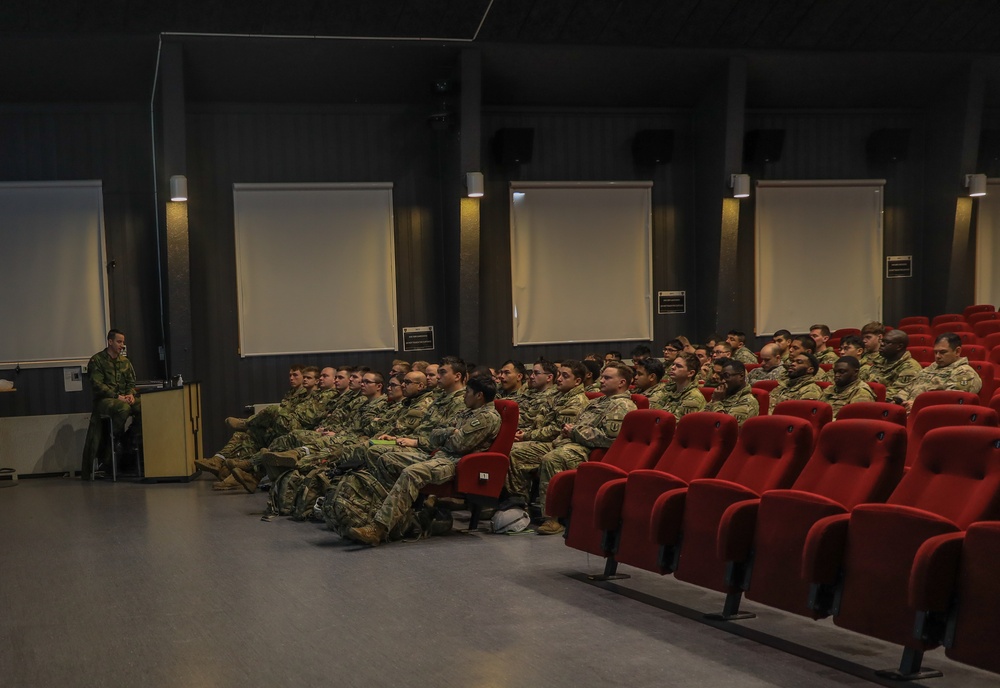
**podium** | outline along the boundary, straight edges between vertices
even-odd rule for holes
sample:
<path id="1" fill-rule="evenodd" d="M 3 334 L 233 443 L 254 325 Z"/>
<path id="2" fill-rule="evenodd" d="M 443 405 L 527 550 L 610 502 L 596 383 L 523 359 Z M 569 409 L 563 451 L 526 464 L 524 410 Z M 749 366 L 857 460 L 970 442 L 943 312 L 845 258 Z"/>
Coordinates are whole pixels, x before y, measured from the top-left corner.
<path id="1" fill-rule="evenodd" d="M 202 456 L 202 435 L 200 383 L 188 383 L 182 387 L 148 391 L 141 395 L 144 481 L 148 482 L 169 481 L 189 481 L 198 473 L 193 460 Z"/>

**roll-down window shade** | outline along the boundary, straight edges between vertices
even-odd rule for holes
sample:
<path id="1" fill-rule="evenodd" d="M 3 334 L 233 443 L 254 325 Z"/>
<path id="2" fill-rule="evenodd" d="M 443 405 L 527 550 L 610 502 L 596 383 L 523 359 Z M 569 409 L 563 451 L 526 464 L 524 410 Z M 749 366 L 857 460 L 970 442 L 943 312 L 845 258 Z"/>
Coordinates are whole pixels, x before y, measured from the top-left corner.
<path id="1" fill-rule="evenodd" d="M 1000 279 L 995 275 L 1000 262 L 1000 179 L 990 179 L 988 185 L 988 194 L 978 199 L 976 234 L 976 272 L 975 301 L 979 304 L 1000 304 Z"/>
<path id="2" fill-rule="evenodd" d="M 518 182 L 510 184 L 511 264 L 514 345 L 635 340 L 652 340 L 651 217 L 651 182 Z"/>
<path id="3" fill-rule="evenodd" d="M 857 327 L 882 317 L 882 284 L 883 254 L 882 203 L 884 180 L 816 180 L 812 181 L 759 181 L 756 190 L 756 334 L 764 336 L 783 328 L 795 333 L 807 332 L 811 324 L 823 323 L 832 328 Z"/>
<path id="4" fill-rule="evenodd" d="M 84 365 L 94 353 L 106 346 L 106 332 L 109 327 L 102 191 L 101 181 L 0 183 L 0 302 L 0 367 L 52 367 L 70 364 Z"/>
<path id="5" fill-rule="evenodd" d="M 392 184 L 316 184 L 234 184 L 234 197 L 241 356 L 395 349 L 397 340 Z"/>

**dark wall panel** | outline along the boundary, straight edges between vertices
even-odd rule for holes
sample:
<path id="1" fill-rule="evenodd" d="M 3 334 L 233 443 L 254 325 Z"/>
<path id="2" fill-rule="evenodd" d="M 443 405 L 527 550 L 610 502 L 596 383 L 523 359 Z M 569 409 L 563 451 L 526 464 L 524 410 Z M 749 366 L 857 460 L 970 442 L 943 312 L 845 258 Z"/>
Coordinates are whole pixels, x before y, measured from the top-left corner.
<path id="1" fill-rule="evenodd" d="M 395 107 L 341 108 L 220 105 L 197 105 L 190 108 L 187 126 L 189 146 L 188 159 L 195 377 L 202 381 L 206 423 L 205 450 L 214 453 L 227 438 L 221 419 L 241 412 L 243 404 L 279 399 L 285 388 L 287 370 L 290 363 L 368 365 L 385 372 L 395 357 L 432 359 L 441 355 L 441 351 L 420 352 L 420 356 L 386 352 L 240 358 L 238 351 L 238 322 L 232 190 L 233 183 L 272 182 L 394 182 L 399 326 L 434 325 L 440 341 L 446 330 L 445 312 L 435 297 L 435 279 L 440 267 L 434 246 L 440 223 L 436 207 L 440 177 L 436 138 L 426 123 L 424 110 Z M 337 246 L 288 246 L 288 250 L 301 253 L 303 269 L 335 269 L 353 258 L 337 253 Z M 352 294 L 324 294 L 330 300 L 351 300 Z"/>
<path id="2" fill-rule="evenodd" d="M 148 107 L 133 104 L 71 105 L 44 105 L 0 106 L 0 181 L 55 181 L 101 179 L 103 186 L 107 257 L 117 266 L 109 270 L 109 299 L 112 325 L 127 332 L 129 354 L 140 378 L 154 378 L 160 375 L 158 347 L 161 342 L 150 135 Z M 65 393 L 61 369 L 31 369 L 22 371 L 14 379 L 19 392 L 0 395 L 0 415 L 34 415 L 90 411 L 90 392 Z M 4 336 L 45 337 L 46 333 L 14 333 L 7 331 Z M 0 371 L 0 377 L 15 377 L 12 371 Z M 25 285 L 26 294 L 30 296 L 30 285 Z"/>
<path id="3" fill-rule="evenodd" d="M 692 334 L 697 295 L 692 292 L 695 272 L 694 243 L 689 220 L 692 209 L 690 116 L 673 112 L 583 111 L 491 111 L 483 113 L 483 162 L 487 193 L 482 201 L 481 272 L 481 347 L 483 362 L 494 364 L 510 357 L 530 362 L 539 357 L 579 357 L 592 351 L 621 350 L 626 355 L 637 342 L 612 342 L 513 347 L 512 340 L 508 185 L 510 181 L 582 181 L 653 180 L 653 290 L 688 290 L 688 313 L 684 315 L 654 315 L 654 351 L 673 335 Z M 500 166 L 494 159 L 490 141 L 498 128 L 529 127 L 535 130 L 532 162 L 512 168 Z M 646 129 L 674 129 L 674 149 L 672 162 L 652 167 L 636 167 L 630 149 L 635 132 Z M 578 268 L 600 280 L 602 262 L 615 259 L 615 237 L 609 234 L 606 243 L 593 247 L 593 262 Z M 573 294 L 559 295 L 570 300 Z"/>

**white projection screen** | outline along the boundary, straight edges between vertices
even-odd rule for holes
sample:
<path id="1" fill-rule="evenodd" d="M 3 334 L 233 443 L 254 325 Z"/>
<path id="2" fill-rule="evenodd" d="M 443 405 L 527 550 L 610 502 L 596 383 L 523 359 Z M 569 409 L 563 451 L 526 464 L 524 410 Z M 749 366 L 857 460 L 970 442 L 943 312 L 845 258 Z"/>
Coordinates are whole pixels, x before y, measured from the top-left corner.
<path id="1" fill-rule="evenodd" d="M 651 182 L 514 182 L 510 183 L 511 265 L 514 345 L 637 340 L 653 339 L 651 256 Z"/>
<path id="2" fill-rule="evenodd" d="M 397 349 L 397 338 L 392 183 L 314 184 L 234 184 L 235 225 L 241 356 L 318 353 Z"/>
<path id="3" fill-rule="evenodd" d="M 85 365 L 94 353 L 105 347 L 109 318 L 102 190 L 102 182 L 86 181 L 0 183 L 0 243 L 3 247 L 0 268 L 0 367 L 58 367 L 66 365 Z"/>
<path id="4" fill-rule="evenodd" d="M 758 181 L 756 189 L 756 335 L 768 336 L 783 328 L 795 333 L 806 333 L 812 324 L 823 323 L 831 328 L 858 327 L 867 322 L 882 319 L 883 224 L 882 217 L 884 180 L 804 180 L 800 181 Z"/>
<path id="5" fill-rule="evenodd" d="M 1000 279 L 995 275 L 1000 264 L 1000 179 L 988 180 L 987 195 L 978 199 L 976 230 L 976 267 L 975 300 L 977 304 L 1000 304 Z"/>

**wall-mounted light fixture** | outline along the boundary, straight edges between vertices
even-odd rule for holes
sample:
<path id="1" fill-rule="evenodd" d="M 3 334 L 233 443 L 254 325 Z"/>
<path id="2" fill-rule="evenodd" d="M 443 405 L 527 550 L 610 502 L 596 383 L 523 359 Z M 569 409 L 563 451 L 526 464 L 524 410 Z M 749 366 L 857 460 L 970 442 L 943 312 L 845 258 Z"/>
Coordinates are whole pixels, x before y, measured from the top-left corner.
<path id="1" fill-rule="evenodd" d="M 738 198 L 745 198 L 750 196 L 750 178 L 749 174 L 732 174 L 730 180 L 730 186 L 733 190 L 733 197 Z"/>
<path id="2" fill-rule="evenodd" d="M 975 197 L 985 196 L 987 192 L 987 178 L 986 174 L 969 174 L 965 176 L 965 185 L 968 189 L 968 196 Z"/>
<path id="3" fill-rule="evenodd" d="M 467 196 L 471 198 L 484 197 L 484 180 L 483 173 L 479 172 L 468 172 L 466 176 Z"/>
<path id="4" fill-rule="evenodd" d="M 177 202 L 184 202 L 188 200 L 188 193 L 187 180 L 184 175 L 172 175 L 169 180 L 170 194 L 170 200 Z"/>

